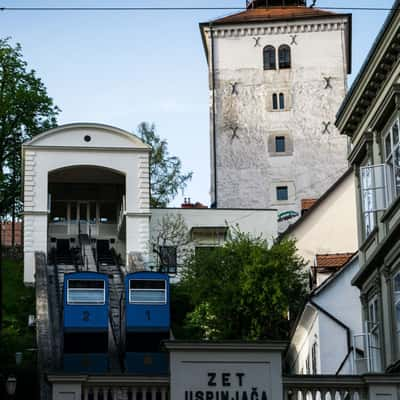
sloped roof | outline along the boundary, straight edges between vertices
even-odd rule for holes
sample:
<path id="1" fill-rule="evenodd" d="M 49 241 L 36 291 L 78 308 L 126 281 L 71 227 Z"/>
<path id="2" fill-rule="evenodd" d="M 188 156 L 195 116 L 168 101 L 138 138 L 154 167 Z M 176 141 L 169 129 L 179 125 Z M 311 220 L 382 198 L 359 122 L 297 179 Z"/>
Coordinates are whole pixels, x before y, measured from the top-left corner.
<path id="1" fill-rule="evenodd" d="M 311 8 L 300 6 L 295 6 L 293 7 L 280 7 L 258 8 L 249 9 L 238 13 L 220 18 L 213 21 L 213 24 L 245 23 L 252 22 L 278 21 L 285 20 L 300 19 L 320 17 L 331 17 L 339 14 L 315 8 Z"/>
<path id="2" fill-rule="evenodd" d="M 317 254 L 316 257 L 316 267 L 319 268 L 330 268 L 335 269 L 343 267 L 354 255 L 354 253 L 339 253 L 335 254 Z"/>
<path id="3" fill-rule="evenodd" d="M 319 199 L 302 199 L 301 202 L 301 209 L 303 210 L 307 210 L 311 208 L 318 200 Z"/>
<path id="4" fill-rule="evenodd" d="M 317 295 L 324 290 L 328 286 L 333 282 L 340 276 L 341 276 L 343 272 L 355 262 L 357 261 L 358 263 L 358 255 L 359 255 L 358 251 L 352 254 L 352 255 L 344 265 L 335 271 L 325 280 L 318 286 L 314 288 L 310 294 L 310 300 L 313 296 Z"/>
<path id="5" fill-rule="evenodd" d="M 353 167 L 350 167 L 337 181 L 333 183 L 331 187 L 327 189 L 327 190 L 314 204 L 308 211 L 295 222 L 288 227 L 279 237 L 284 237 L 289 234 L 293 232 L 296 228 L 309 218 L 318 208 L 325 200 L 329 198 L 330 194 L 334 192 L 346 179 L 353 171 Z"/>

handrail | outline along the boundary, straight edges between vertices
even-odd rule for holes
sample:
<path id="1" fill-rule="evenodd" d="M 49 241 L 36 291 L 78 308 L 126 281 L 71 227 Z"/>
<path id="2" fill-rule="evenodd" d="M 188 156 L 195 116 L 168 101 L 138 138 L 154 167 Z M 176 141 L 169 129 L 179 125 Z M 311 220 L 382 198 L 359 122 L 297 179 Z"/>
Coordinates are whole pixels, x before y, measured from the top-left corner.
<path id="1" fill-rule="evenodd" d="M 119 298 L 119 327 L 120 337 L 119 344 L 118 348 L 119 362 L 121 366 L 121 372 L 125 372 L 124 354 L 125 348 L 123 348 L 122 337 L 123 337 L 122 333 L 125 328 L 124 326 L 124 329 L 122 325 L 123 321 L 123 317 L 122 315 L 124 307 L 123 308 L 124 296 L 124 291 L 123 289 L 121 295 Z"/>
<path id="2" fill-rule="evenodd" d="M 59 271 L 56 257 L 55 253 L 56 251 L 53 247 L 52 251 L 53 265 L 54 267 L 55 277 L 56 293 L 58 306 L 58 310 L 62 310 L 62 302 L 60 293 L 59 282 L 60 284 L 58 275 Z M 60 323 L 62 320 L 62 313 L 60 313 L 60 319 L 61 317 Z"/>
<path id="3" fill-rule="evenodd" d="M 126 200 L 125 196 L 123 196 L 120 210 L 117 223 L 117 232 L 119 233 L 120 230 L 123 223 L 123 220 L 125 216 L 126 208 Z"/>
<path id="4" fill-rule="evenodd" d="M 81 227 L 80 218 L 78 221 L 78 237 L 80 248 L 81 256 L 83 265 L 83 269 L 87 269 L 85 270 L 88 271 L 88 261 L 85 249 L 85 246 L 82 245 L 81 234 Z"/>
<path id="5" fill-rule="evenodd" d="M 85 382 L 82 386 L 82 390 L 83 398 L 92 398 L 93 400 L 97 400 L 111 398 L 115 399 L 116 398 L 127 399 L 149 399 L 154 400 L 158 399 L 165 400 L 169 399 L 169 381 L 165 378 L 158 378 L 151 380 L 147 377 L 143 378 L 139 377 L 125 377 L 125 382 L 121 384 L 121 378 L 117 377 L 113 378 L 118 382 L 114 384 L 111 379 L 108 383 L 100 382 Z"/>

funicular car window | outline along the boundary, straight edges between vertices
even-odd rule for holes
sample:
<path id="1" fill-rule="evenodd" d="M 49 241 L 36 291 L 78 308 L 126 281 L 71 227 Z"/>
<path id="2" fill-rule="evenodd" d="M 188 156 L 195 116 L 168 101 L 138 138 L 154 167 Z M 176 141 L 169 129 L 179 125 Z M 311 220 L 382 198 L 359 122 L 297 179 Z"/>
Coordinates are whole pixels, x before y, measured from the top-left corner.
<path id="1" fill-rule="evenodd" d="M 96 305 L 105 303 L 105 281 L 101 280 L 69 280 L 67 290 L 67 304 L 91 304 Z"/>
<path id="2" fill-rule="evenodd" d="M 130 280 L 129 285 L 129 303 L 166 303 L 166 284 L 165 280 L 136 280 Z"/>

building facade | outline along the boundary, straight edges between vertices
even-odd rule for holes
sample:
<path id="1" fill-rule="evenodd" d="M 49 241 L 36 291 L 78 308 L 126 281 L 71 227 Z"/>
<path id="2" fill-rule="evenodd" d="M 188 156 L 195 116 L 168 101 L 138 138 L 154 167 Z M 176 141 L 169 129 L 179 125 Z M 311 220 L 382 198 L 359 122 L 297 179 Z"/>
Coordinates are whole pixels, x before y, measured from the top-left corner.
<path id="1" fill-rule="evenodd" d="M 336 124 L 340 131 L 351 139 L 351 151 L 349 159 L 357 173 L 357 205 L 360 270 L 353 280 L 353 284 L 360 288 L 362 302 L 364 330 L 362 340 L 368 344 L 365 359 L 368 370 L 372 372 L 399 372 L 400 358 L 400 216 L 400 146 L 399 142 L 400 116 L 400 2 L 397 0 L 363 66 L 339 112 Z"/>
<path id="2" fill-rule="evenodd" d="M 122 256 L 123 263 L 128 264 L 129 254 L 136 253 L 147 255 L 148 251 L 150 209 L 149 194 L 149 154 L 150 148 L 133 135 L 120 129 L 98 124 L 72 124 L 61 126 L 37 136 L 23 146 L 24 192 L 24 283 L 33 283 L 35 271 L 35 252 L 50 254 L 52 249 L 60 249 L 60 256 L 72 258 L 71 249 L 87 247 L 85 263 L 93 264 L 91 253 L 91 245 L 102 240 Z"/>
<path id="3" fill-rule="evenodd" d="M 313 287 L 318 286 L 333 273 L 347 262 L 358 249 L 355 177 L 354 171 L 350 168 L 307 210 L 303 214 L 295 223 L 291 224 L 283 234 L 284 237 L 295 239 L 299 255 L 303 258 L 310 268 L 310 272 Z"/>
<path id="4" fill-rule="evenodd" d="M 281 212 L 291 211 L 293 216 L 300 214 L 300 199 L 318 198 L 347 170 L 347 139 L 339 134 L 334 125 L 335 115 L 346 92 L 346 79 L 351 67 L 351 16 L 306 7 L 305 2 L 293 1 L 249 1 L 246 11 L 201 24 L 201 31 L 209 68 L 211 104 L 210 108 L 211 150 L 211 192 L 213 205 L 218 208 L 276 208 Z"/>

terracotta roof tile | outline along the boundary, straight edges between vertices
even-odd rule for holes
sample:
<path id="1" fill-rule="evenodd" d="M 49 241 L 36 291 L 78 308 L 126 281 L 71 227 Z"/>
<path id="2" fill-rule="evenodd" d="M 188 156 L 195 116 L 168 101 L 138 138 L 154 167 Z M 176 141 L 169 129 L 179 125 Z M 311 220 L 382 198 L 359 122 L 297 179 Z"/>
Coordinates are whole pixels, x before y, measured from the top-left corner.
<path id="1" fill-rule="evenodd" d="M 302 199 L 301 202 L 301 209 L 303 210 L 307 210 L 311 208 L 317 201 L 319 199 Z"/>
<path id="2" fill-rule="evenodd" d="M 277 20 L 284 20 L 308 18 L 334 16 L 339 14 L 315 8 L 311 8 L 299 6 L 293 7 L 281 7 L 259 8 L 249 9 L 245 11 L 224 17 L 213 21 L 214 24 L 242 23 L 251 22 L 261 22 Z"/>
<path id="3" fill-rule="evenodd" d="M 316 267 L 319 268 L 340 268 L 342 267 L 353 257 L 354 253 L 341 253 L 337 254 L 334 254 L 316 255 L 317 264 Z"/>

